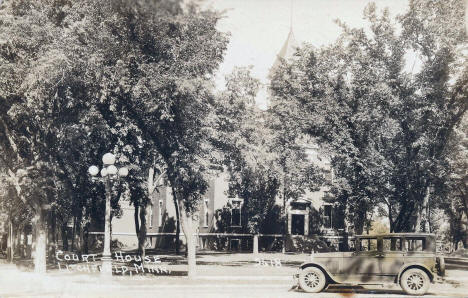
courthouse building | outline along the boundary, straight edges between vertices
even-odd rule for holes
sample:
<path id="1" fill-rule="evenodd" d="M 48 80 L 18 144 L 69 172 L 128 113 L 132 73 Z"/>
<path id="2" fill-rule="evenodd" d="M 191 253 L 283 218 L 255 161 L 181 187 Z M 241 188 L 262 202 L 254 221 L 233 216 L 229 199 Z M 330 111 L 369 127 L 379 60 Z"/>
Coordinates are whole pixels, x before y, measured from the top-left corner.
<path id="1" fill-rule="evenodd" d="M 319 232 L 321 236 L 335 237 L 339 232 L 333 221 L 334 211 L 332 203 L 327 202 L 326 187 L 316 192 L 308 192 L 299 200 L 286 203 L 288 222 L 287 233 L 291 235 L 302 235 L 307 236 Z M 239 227 L 243 225 L 242 209 L 243 199 L 229 197 L 227 193 L 228 189 L 228 173 L 222 173 L 210 182 L 208 190 L 202 199 L 198 216 L 194 216 L 198 222 L 199 234 L 215 233 L 217 225 L 215 215 L 215 211 L 230 205 L 231 213 L 231 231 L 236 231 L 235 227 Z M 147 220 L 148 234 L 152 248 L 163 245 L 163 235 L 175 233 L 175 209 L 171 189 L 168 185 L 158 188 L 151 198 L 152 202 L 147 211 Z M 113 239 L 117 239 L 127 246 L 137 246 L 137 239 L 135 235 L 134 208 L 126 202 L 122 202 L 123 216 L 113 219 Z M 288 59 L 292 57 L 297 46 L 291 29 L 285 42 L 279 52 L 269 73 L 273 72 L 283 59 Z M 332 179 L 332 175 L 329 162 L 319 154 L 318 147 L 307 143 L 306 150 L 310 161 L 323 169 L 329 174 L 327 179 Z M 319 225 L 318 230 L 310 231 L 311 221 L 316 221 L 315 226 Z M 277 203 L 280 207 L 284 207 L 282 200 L 278 198 Z M 315 213 L 317 217 L 311 217 Z M 281 230 L 275 233 L 280 234 Z"/>

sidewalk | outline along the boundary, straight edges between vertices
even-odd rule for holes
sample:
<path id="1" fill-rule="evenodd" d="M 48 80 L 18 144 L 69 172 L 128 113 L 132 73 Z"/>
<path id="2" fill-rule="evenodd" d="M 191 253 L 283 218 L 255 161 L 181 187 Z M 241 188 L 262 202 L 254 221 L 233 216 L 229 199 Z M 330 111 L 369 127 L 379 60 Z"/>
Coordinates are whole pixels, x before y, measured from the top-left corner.
<path id="1" fill-rule="evenodd" d="M 458 283 L 462 285 L 468 285 L 468 271 L 466 270 L 447 270 L 446 273 L 445 280 L 448 282 L 453 282 Z"/>

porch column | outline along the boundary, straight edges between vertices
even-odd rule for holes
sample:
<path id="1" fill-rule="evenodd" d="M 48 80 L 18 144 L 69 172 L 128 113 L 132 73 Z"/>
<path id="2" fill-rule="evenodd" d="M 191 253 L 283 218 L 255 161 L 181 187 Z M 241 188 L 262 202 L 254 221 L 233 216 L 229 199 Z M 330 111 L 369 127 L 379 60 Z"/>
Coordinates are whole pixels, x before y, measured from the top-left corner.
<path id="1" fill-rule="evenodd" d="M 305 215 L 304 213 L 304 235 L 307 236 L 309 235 L 309 214 L 308 211 Z"/>
<path id="2" fill-rule="evenodd" d="M 292 219 L 291 211 L 288 210 L 288 216 L 287 214 L 288 218 L 288 234 L 291 234 L 291 228 L 292 224 L 291 224 L 292 222 L 291 217 Z"/>

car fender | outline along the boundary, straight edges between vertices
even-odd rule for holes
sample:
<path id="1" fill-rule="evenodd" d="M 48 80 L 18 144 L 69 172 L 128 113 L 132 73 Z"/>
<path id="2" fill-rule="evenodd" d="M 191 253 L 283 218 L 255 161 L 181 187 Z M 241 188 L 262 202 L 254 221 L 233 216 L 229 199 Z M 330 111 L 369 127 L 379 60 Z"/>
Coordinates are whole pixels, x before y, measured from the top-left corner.
<path id="1" fill-rule="evenodd" d="M 425 265 L 421 263 L 407 263 L 403 265 L 398 274 L 397 281 L 399 283 L 401 276 L 405 270 L 409 268 L 410 267 L 421 267 L 425 270 L 429 277 L 432 282 L 434 278 L 434 273 L 432 272 L 430 268 L 429 268 Z"/>
<path id="2" fill-rule="evenodd" d="M 323 271 L 327 277 L 328 278 L 334 283 L 341 283 L 340 279 L 337 278 L 337 277 L 330 273 L 330 272 L 325 265 L 319 262 L 313 261 L 314 262 L 310 261 L 309 262 L 305 262 L 300 265 L 300 270 L 304 269 L 308 267 L 317 267 Z"/>

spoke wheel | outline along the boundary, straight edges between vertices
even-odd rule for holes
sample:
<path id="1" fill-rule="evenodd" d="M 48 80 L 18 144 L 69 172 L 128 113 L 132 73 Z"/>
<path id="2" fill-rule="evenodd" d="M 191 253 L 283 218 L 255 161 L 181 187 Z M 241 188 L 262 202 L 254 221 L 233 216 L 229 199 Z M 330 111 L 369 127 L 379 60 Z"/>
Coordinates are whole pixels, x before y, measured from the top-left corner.
<path id="1" fill-rule="evenodd" d="M 324 273 L 319 268 L 315 267 L 308 267 L 303 269 L 299 276 L 299 284 L 302 289 L 307 292 L 314 293 L 320 292 L 325 288 L 326 284 L 326 279 Z"/>
<path id="2" fill-rule="evenodd" d="M 428 275 L 424 271 L 419 269 L 413 268 L 414 269 L 409 269 L 403 273 L 401 277 L 400 284 L 402 288 L 407 294 L 412 295 L 422 295 L 426 293 L 429 287 L 430 281 Z"/>

